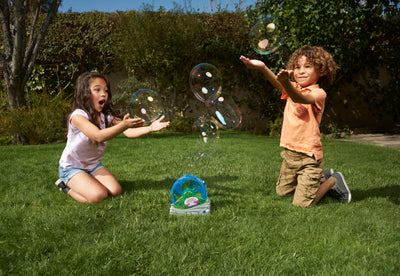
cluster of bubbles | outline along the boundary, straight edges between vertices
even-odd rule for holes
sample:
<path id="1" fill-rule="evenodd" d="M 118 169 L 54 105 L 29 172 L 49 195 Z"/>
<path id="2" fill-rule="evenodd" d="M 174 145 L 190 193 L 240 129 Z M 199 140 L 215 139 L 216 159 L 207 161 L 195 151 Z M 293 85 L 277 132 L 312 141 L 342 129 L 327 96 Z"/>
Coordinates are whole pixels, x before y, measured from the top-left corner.
<path id="1" fill-rule="evenodd" d="M 198 152 L 194 156 L 201 158 L 207 157 L 214 153 L 218 143 L 219 137 L 218 128 L 213 121 L 206 117 L 202 116 L 195 121 L 192 127 L 192 130 L 195 135 L 195 139 L 197 144 Z"/>
<path id="2" fill-rule="evenodd" d="M 192 127 L 192 132 L 194 133 L 198 148 L 197 157 L 206 157 L 211 155 L 215 150 L 218 143 L 219 135 L 219 128 L 224 129 L 232 129 L 236 128 L 240 125 L 242 118 L 241 112 L 229 94 L 222 90 L 222 76 L 220 72 L 214 65 L 207 63 L 200 63 L 191 69 L 189 80 L 190 87 L 196 98 L 205 104 L 206 108 L 208 114 L 200 117 L 195 121 Z M 275 52 L 283 45 L 285 33 L 283 24 L 277 19 L 270 15 L 258 21 L 251 29 L 249 35 L 250 45 L 255 52 L 262 55 L 268 55 Z M 146 123 L 150 123 L 161 117 L 164 113 L 161 99 L 157 92 L 150 89 L 140 89 L 132 95 L 129 106 L 130 114 L 133 117 L 145 119 Z"/>
<path id="3" fill-rule="evenodd" d="M 203 115 L 197 119 L 193 125 L 192 130 L 196 138 L 198 146 L 198 156 L 199 158 L 210 156 L 215 150 L 218 143 L 219 135 L 218 129 L 234 129 L 240 125 L 242 118 L 242 114 L 230 95 L 222 90 L 222 77 L 220 72 L 214 65 L 207 63 L 201 63 L 192 68 L 190 74 L 189 81 L 191 89 L 197 99 L 205 104 L 208 115 Z"/>

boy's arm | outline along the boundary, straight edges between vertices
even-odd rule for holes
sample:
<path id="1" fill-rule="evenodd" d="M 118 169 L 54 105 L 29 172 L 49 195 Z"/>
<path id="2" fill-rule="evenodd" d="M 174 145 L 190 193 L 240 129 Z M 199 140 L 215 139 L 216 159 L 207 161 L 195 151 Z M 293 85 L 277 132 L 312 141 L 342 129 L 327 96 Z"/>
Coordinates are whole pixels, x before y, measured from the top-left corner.
<path id="1" fill-rule="evenodd" d="M 304 94 L 294 87 L 291 81 L 290 80 L 290 75 L 293 74 L 293 70 L 282 70 L 278 73 L 277 78 L 277 80 L 282 86 L 284 90 L 293 101 L 293 102 L 297 103 L 306 104 L 314 104 L 315 100 L 313 96 L 309 94 Z"/>
<path id="2" fill-rule="evenodd" d="M 240 59 L 246 66 L 247 68 L 260 70 L 268 81 L 275 87 L 279 89 L 280 91 L 285 92 L 285 90 L 281 83 L 277 80 L 277 76 L 261 61 L 257 60 L 251 60 L 241 55 Z"/>

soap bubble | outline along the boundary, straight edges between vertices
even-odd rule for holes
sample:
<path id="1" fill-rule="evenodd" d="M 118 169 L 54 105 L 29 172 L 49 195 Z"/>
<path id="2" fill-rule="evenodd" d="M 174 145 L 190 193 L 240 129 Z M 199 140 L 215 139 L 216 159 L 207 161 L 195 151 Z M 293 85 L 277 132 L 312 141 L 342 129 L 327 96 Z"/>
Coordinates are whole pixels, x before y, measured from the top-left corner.
<path id="1" fill-rule="evenodd" d="M 207 101 L 206 105 L 211 116 L 218 126 L 224 129 L 233 129 L 239 126 L 241 122 L 242 118 L 241 112 L 229 94 L 225 92 L 221 92 L 221 94 L 215 99 Z"/>
<path id="2" fill-rule="evenodd" d="M 132 95 L 129 106 L 130 114 L 132 118 L 141 118 L 147 122 L 145 123 L 150 123 L 160 118 L 163 114 L 162 102 L 160 97 L 157 92 L 150 89 L 140 89 Z"/>
<path id="3" fill-rule="evenodd" d="M 192 91 L 198 100 L 205 102 L 210 99 L 216 98 L 221 91 L 222 80 L 220 71 L 212 64 L 204 63 L 200 63 L 194 67 L 191 71 L 189 81 Z"/>
<path id="4" fill-rule="evenodd" d="M 209 156 L 215 152 L 219 137 L 218 132 L 218 128 L 216 124 L 211 120 L 205 117 L 199 117 L 194 123 L 192 128 L 192 132 L 194 133 L 198 149 L 197 157 L 201 158 Z"/>
<path id="5" fill-rule="evenodd" d="M 259 54 L 266 55 L 270 54 L 274 52 L 283 44 L 285 35 L 284 31 L 284 27 L 281 22 L 277 19 L 271 16 L 267 16 L 267 17 L 259 21 L 254 25 L 250 31 L 249 38 L 251 47 Z"/>

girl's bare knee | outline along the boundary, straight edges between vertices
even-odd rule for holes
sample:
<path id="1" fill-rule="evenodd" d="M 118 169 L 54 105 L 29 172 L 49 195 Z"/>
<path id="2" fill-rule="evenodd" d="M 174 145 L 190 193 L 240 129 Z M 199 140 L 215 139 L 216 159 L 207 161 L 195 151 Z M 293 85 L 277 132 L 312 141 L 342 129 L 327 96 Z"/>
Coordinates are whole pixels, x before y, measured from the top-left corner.
<path id="1" fill-rule="evenodd" d="M 110 189 L 110 194 L 115 197 L 116 196 L 120 195 L 122 191 L 122 190 L 120 185 L 116 185 L 118 186 L 112 187 L 112 189 Z"/>
<path id="2" fill-rule="evenodd" d="M 87 196 L 87 199 L 89 203 L 97 203 L 107 198 L 108 197 L 108 193 L 107 190 L 103 189 L 98 189 L 90 195 Z"/>

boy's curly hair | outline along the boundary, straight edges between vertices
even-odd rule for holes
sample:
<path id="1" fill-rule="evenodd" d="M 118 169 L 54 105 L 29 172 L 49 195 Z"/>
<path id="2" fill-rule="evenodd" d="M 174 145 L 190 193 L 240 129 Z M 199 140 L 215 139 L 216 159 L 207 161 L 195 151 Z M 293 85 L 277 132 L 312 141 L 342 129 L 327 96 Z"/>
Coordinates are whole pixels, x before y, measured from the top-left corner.
<path id="1" fill-rule="evenodd" d="M 330 53 L 326 51 L 321 47 L 305 45 L 295 51 L 291 56 L 287 65 L 287 69 L 294 70 L 297 64 L 300 57 L 306 56 L 308 62 L 313 63 L 316 69 L 319 73 L 320 77 L 317 83 L 318 83 L 320 87 L 325 87 L 333 83 L 337 71 L 338 71 L 339 67 L 334 60 Z"/>

